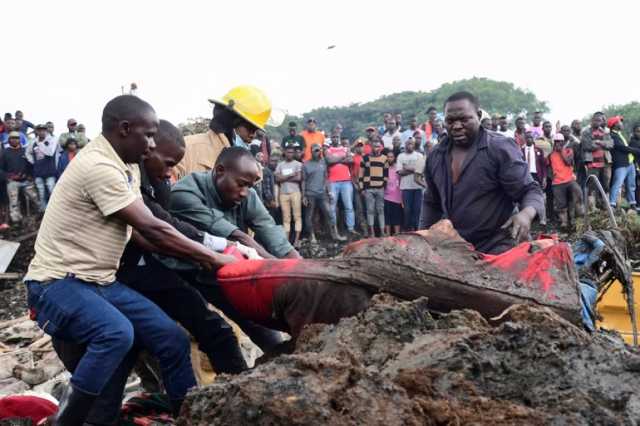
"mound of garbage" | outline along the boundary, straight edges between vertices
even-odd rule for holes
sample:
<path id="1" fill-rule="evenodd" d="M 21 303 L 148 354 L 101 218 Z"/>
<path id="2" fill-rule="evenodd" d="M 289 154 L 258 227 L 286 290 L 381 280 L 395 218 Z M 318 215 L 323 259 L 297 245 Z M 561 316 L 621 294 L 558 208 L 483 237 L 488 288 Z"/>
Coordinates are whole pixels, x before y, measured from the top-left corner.
<path id="1" fill-rule="evenodd" d="M 624 344 L 618 335 L 602 332 L 591 335 L 545 307 L 517 304 L 489 322 L 475 311 L 460 310 L 434 317 L 428 313 L 426 297 L 402 303 L 387 295 L 377 295 L 369 309 L 354 317 L 342 319 L 337 325 L 314 325 L 305 327 L 298 339 L 294 353 L 280 356 L 238 376 L 219 376 L 214 384 L 193 391 L 187 396 L 178 425 L 366 424 L 371 425 L 520 424 L 535 425 L 558 424 L 632 424 L 640 418 L 640 350 Z"/>

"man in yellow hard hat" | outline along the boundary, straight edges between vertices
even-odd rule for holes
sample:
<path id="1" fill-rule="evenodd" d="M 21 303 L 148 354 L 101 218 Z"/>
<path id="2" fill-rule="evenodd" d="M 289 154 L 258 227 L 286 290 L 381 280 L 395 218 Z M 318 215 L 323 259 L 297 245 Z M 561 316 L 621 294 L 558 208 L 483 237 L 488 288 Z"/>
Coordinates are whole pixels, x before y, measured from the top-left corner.
<path id="1" fill-rule="evenodd" d="M 241 146 L 248 149 L 250 143 L 258 129 L 263 130 L 271 114 L 271 101 L 260 89 L 247 85 L 241 85 L 233 88 L 219 100 L 213 99 L 208 100 L 214 105 L 213 116 L 209 126 L 210 130 L 205 133 L 185 137 L 186 151 L 184 158 L 175 168 L 175 176 L 179 179 L 191 173 L 212 170 L 219 154 L 225 147 L 234 146 Z"/>

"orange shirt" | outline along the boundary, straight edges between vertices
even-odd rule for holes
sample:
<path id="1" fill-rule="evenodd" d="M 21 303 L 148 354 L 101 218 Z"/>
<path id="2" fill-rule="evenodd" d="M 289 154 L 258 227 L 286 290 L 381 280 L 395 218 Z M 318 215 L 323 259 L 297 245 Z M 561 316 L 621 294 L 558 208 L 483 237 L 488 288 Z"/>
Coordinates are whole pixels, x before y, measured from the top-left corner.
<path id="1" fill-rule="evenodd" d="M 299 134 L 304 138 L 305 142 L 305 148 L 303 156 L 304 161 L 310 160 L 312 157 L 311 152 L 311 148 L 313 144 L 318 144 L 321 148 L 324 144 L 325 140 L 324 134 L 318 131 L 312 132 L 305 130 Z"/>
<path id="2" fill-rule="evenodd" d="M 573 172 L 573 167 L 566 164 L 566 163 L 562 156 L 561 152 L 553 151 L 549 156 L 549 161 L 553 174 L 552 185 L 558 185 L 570 182 L 576 178 Z"/>
<path id="3" fill-rule="evenodd" d="M 331 182 L 336 182 L 347 181 L 351 180 L 350 168 L 348 165 L 339 163 L 329 166 L 328 171 L 328 180 Z M 346 157 L 348 149 L 343 147 L 330 147 L 328 150 L 328 155 Z"/>

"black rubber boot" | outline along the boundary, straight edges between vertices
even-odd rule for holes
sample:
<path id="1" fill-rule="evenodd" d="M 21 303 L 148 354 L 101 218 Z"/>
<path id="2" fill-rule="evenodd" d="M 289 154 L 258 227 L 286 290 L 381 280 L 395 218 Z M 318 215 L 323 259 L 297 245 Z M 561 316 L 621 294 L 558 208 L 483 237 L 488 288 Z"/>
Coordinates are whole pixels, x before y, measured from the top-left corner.
<path id="1" fill-rule="evenodd" d="M 176 400 L 170 400 L 170 403 L 172 411 L 172 416 L 176 419 L 178 418 L 184 399 L 180 399 Z"/>
<path id="2" fill-rule="evenodd" d="M 238 374 L 248 369 L 248 367 L 235 337 L 235 335 L 233 341 L 221 348 L 215 351 L 210 351 L 207 355 L 212 366 L 216 373 Z"/>
<path id="3" fill-rule="evenodd" d="M 96 397 L 78 390 L 71 385 L 69 385 L 59 404 L 58 412 L 56 414 L 53 418 L 51 424 L 55 426 L 82 426 L 84 423 L 91 409 Z"/>

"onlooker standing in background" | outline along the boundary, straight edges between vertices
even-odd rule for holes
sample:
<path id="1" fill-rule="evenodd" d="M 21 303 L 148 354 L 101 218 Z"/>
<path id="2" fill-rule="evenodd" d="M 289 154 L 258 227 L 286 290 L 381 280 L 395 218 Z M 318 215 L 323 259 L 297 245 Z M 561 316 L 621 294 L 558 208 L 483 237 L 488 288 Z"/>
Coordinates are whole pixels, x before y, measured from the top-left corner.
<path id="1" fill-rule="evenodd" d="M 329 226 L 329 231 L 333 240 L 343 241 L 347 239 L 337 234 L 337 230 L 329 208 L 327 197 L 329 193 L 327 177 L 327 167 L 325 161 L 321 159 L 321 147 L 315 143 L 311 148 L 312 158 L 304 163 L 302 167 L 302 189 L 303 203 L 305 207 L 304 216 L 305 227 L 313 244 L 317 241 L 313 224 L 313 219 L 315 211 L 319 208 L 323 215 L 326 222 Z"/>
<path id="2" fill-rule="evenodd" d="M 423 187 L 419 185 L 415 178 L 416 166 L 423 156 L 419 152 L 415 151 L 415 141 L 411 138 L 405 143 L 405 151 L 398 156 L 397 161 L 397 174 L 401 176 L 400 183 L 400 188 L 402 191 L 405 221 L 404 226 L 406 231 L 413 231 L 418 229 L 419 220 L 422 203 Z"/>
<path id="3" fill-rule="evenodd" d="M 401 133 L 401 142 L 404 144 L 408 138 L 413 137 L 415 138 L 415 134 L 418 133 L 421 135 L 421 140 L 424 141 L 425 137 L 424 131 L 418 128 L 418 123 L 416 117 L 412 117 L 409 122 L 409 127 Z M 415 149 L 422 149 L 422 145 L 417 144 Z"/>
<path id="4" fill-rule="evenodd" d="M 18 130 L 18 125 L 17 127 L 16 122 L 13 118 L 9 118 L 4 120 L 5 128 L 5 132 L 3 136 L 2 144 L 4 148 L 9 148 L 9 138 L 11 133 L 17 133 L 22 147 L 26 147 L 29 141 L 26 135 L 22 132 Z"/>
<path id="5" fill-rule="evenodd" d="M 292 146 L 295 149 L 296 153 L 297 160 L 302 161 L 301 159 L 304 157 L 305 149 L 305 140 L 302 136 L 297 133 L 297 125 L 295 121 L 289 122 L 288 134 L 282 138 L 282 146 L 285 150 L 288 146 Z"/>
<path id="6" fill-rule="evenodd" d="M 384 203 L 385 231 L 385 235 L 399 234 L 404 218 L 402 203 L 402 193 L 400 187 L 400 177 L 397 173 L 396 164 L 396 156 L 394 151 L 387 151 L 386 155 L 388 167 L 388 179 L 384 191 Z"/>
<path id="7" fill-rule="evenodd" d="M 353 186 L 354 198 L 354 207 L 356 223 L 356 228 L 361 229 L 365 236 L 367 235 L 367 231 L 366 206 L 363 193 L 360 186 L 359 181 L 360 172 L 363 158 L 364 144 L 362 140 L 357 139 L 354 143 L 351 149 L 353 162 L 350 167 L 350 172 Z"/>
<path id="8" fill-rule="evenodd" d="M 353 206 L 353 185 L 350 172 L 350 166 L 353 162 L 352 156 L 349 150 L 339 145 L 340 140 L 338 135 L 333 135 L 331 139 L 331 146 L 327 149 L 325 158 L 328 168 L 328 177 L 330 184 L 332 222 L 337 225 L 337 208 L 338 200 L 340 199 L 344 208 L 347 231 L 350 237 L 355 237 L 355 218 Z M 337 235 L 337 228 L 335 232 Z"/>
<path id="9" fill-rule="evenodd" d="M 7 181 L 7 188 L 11 220 L 14 224 L 19 223 L 22 219 L 22 214 L 20 210 L 19 194 L 22 190 L 30 201 L 36 205 L 38 204 L 38 198 L 32 182 L 31 165 L 27 160 L 25 154 L 25 148 L 20 145 L 20 132 L 14 131 L 8 135 L 9 148 L 5 148 L 0 158 L 0 169 L 6 177 Z"/>
<path id="10" fill-rule="evenodd" d="M 582 157 L 587 169 L 587 176 L 596 175 L 602 187 L 607 195 L 609 194 L 609 188 L 611 177 L 611 155 L 610 151 L 613 147 L 613 142 L 610 135 L 605 132 L 604 127 L 605 124 L 603 112 L 597 112 L 593 114 L 591 121 L 591 126 L 583 130 L 581 137 L 581 141 Z M 589 198 L 591 199 L 593 190 L 590 184 L 588 190 Z M 590 204 L 595 201 L 590 200 Z"/>
<path id="11" fill-rule="evenodd" d="M 552 180 L 551 184 L 554 196 L 556 213 L 560 220 L 562 227 L 567 227 L 569 223 L 568 208 L 570 207 L 578 214 L 582 215 L 582 192 L 576 181 L 575 175 L 573 172 L 573 149 L 564 147 L 565 143 L 562 133 L 554 135 L 554 149 L 548 158 L 549 168 Z"/>
<path id="12" fill-rule="evenodd" d="M 388 178 L 388 168 L 387 157 L 382 153 L 383 147 L 381 142 L 378 140 L 373 142 L 373 153 L 363 156 L 362 165 L 359 172 L 359 182 L 364 194 L 366 205 L 368 232 L 369 237 L 375 237 L 375 221 L 377 217 L 380 232 L 385 236 L 384 194 L 384 188 Z"/>
<path id="13" fill-rule="evenodd" d="M 36 138 L 26 147 L 26 157 L 33 167 L 33 174 L 35 185 L 37 189 L 40 203 L 40 212 L 44 212 L 55 185 L 57 176 L 56 159 L 58 148 L 57 144 L 48 133 L 47 126 L 43 124 L 39 124 L 36 128 Z"/>
<path id="14" fill-rule="evenodd" d="M 616 207 L 618 198 L 624 183 L 626 188 L 626 197 L 630 208 L 636 210 L 638 209 L 635 196 L 636 186 L 636 175 L 635 160 L 636 156 L 640 156 L 640 149 L 635 148 L 630 146 L 622 131 L 624 128 L 622 116 L 615 116 L 608 119 L 607 126 L 611 129 L 610 134 L 614 144 L 612 152 L 613 170 L 613 177 L 609 201 L 612 207 Z"/>
<path id="15" fill-rule="evenodd" d="M 393 142 L 394 138 L 398 138 L 401 142 L 401 134 L 397 128 L 395 119 L 391 118 L 386 124 L 386 128 L 385 132 L 382 137 L 382 141 L 385 149 L 393 149 Z"/>
<path id="16" fill-rule="evenodd" d="M 78 149 L 78 145 L 75 139 L 68 137 L 65 149 L 59 154 L 56 170 L 57 168 L 57 179 L 59 179 L 62 174 L 69 164 L 75 157 L 77 153 Z"/>
<path id="17" fill-rule="evenodd" d="M 82 134 L 78 131 L 78 122 L 72 118 L 67 121 L 68 132 L 63 133 L 59 136 L 58 143 L 61 148 L 65 148 L 67 140 L 72 137 L 76 142 L 80 150 L 87 144 L 87 140 L 86 135 Z"/>
<path id="18" fill-rule="evenodd" d="M 524 118 L 520 116 L 516 118 L 515 123 L 516 128 L 514 132 L 514 138 L 518 146 L 522 147 L 526 145 L 526 134 L 525 136 L 526 128 L 526 122 Z M 534 137 L 535 139 L 535 134 Z"/>
<path id="19" fill-rule="evenodd" d="M 305 145 L 304 150 L 303 160 L 306 161 L 311 159 L 311 144 L 317 144 L 323 146 L 325 142 L 325 135 L 321 132 L 317 131 L 317 123 L 315 118 L 308 118 L 306 125 L 306 129 L 302 132 L 300 134 L 304 140 Z"/>
<path id="20" fill-rule="evenodd" d="M 526 144 L 521 148 L 523 155 L 523 157 L 529 168 L 529 171 L 532 177 L 540 186 L 544 191 L 547 185 L 547 162 L 546 157 L 542 149 L 535 145 L 534 137 L 531 131 L 525 131 Z M 540 224 L 544 226 L 546 223 L 546 210 L 540 218 Z"/>
<path id="21" fill-rule="evenodd" d="M 514 137 L 514 133 L 513 131 L 509 129 L 509 124 L 506 115 L 502 114 L 498 116 L 498 127 L 497 132 L 507 137 L 512 138 Z"/>
<path id="22" fill-rule="evenodd" d="M 632 135 L 629 144 L 630 147 L 640 150 L 640 123 L 634 123 L 632 131 Z M 636 200 L 640 199 L 640 184 L 638 184 L 638 180 L 640 180 L 640 173 L 638 173 L 638 169 L 640 166 L 640 155 L 635 155 L 636 175 Z"/>
<path id="23" fill-rule="evenodd" d="M 17 130 L 25 134 L 27 134 L 29 130 L 30 129 L 35 130 L 35 128 L 34 124 L 29 121 L 24 119 L 24 115 L 22 111 L 18 110 L 15 113 L 15 118 L 16 122 L 20 122 Z"/>
<path id="24" fill-rule="evenodd" d="M 275 178 L 280 186 L 280 190 L 279 199 L 282 212 L 283 223 L 283 227 L 288 239 L 290 239 L 291 220 L 293 215 L 295 236 L 293 243 L 295 248 L 299 248 L 300 236 L 302 229 L 302 217 L 301 208 L 302 198 L 300 185 L 302 180 L 302 165 L 299 161 L 295 160 L 295 148 L 290 145 L 285 150 L 285 159 L 278 164 L 275 173 Z"/>

